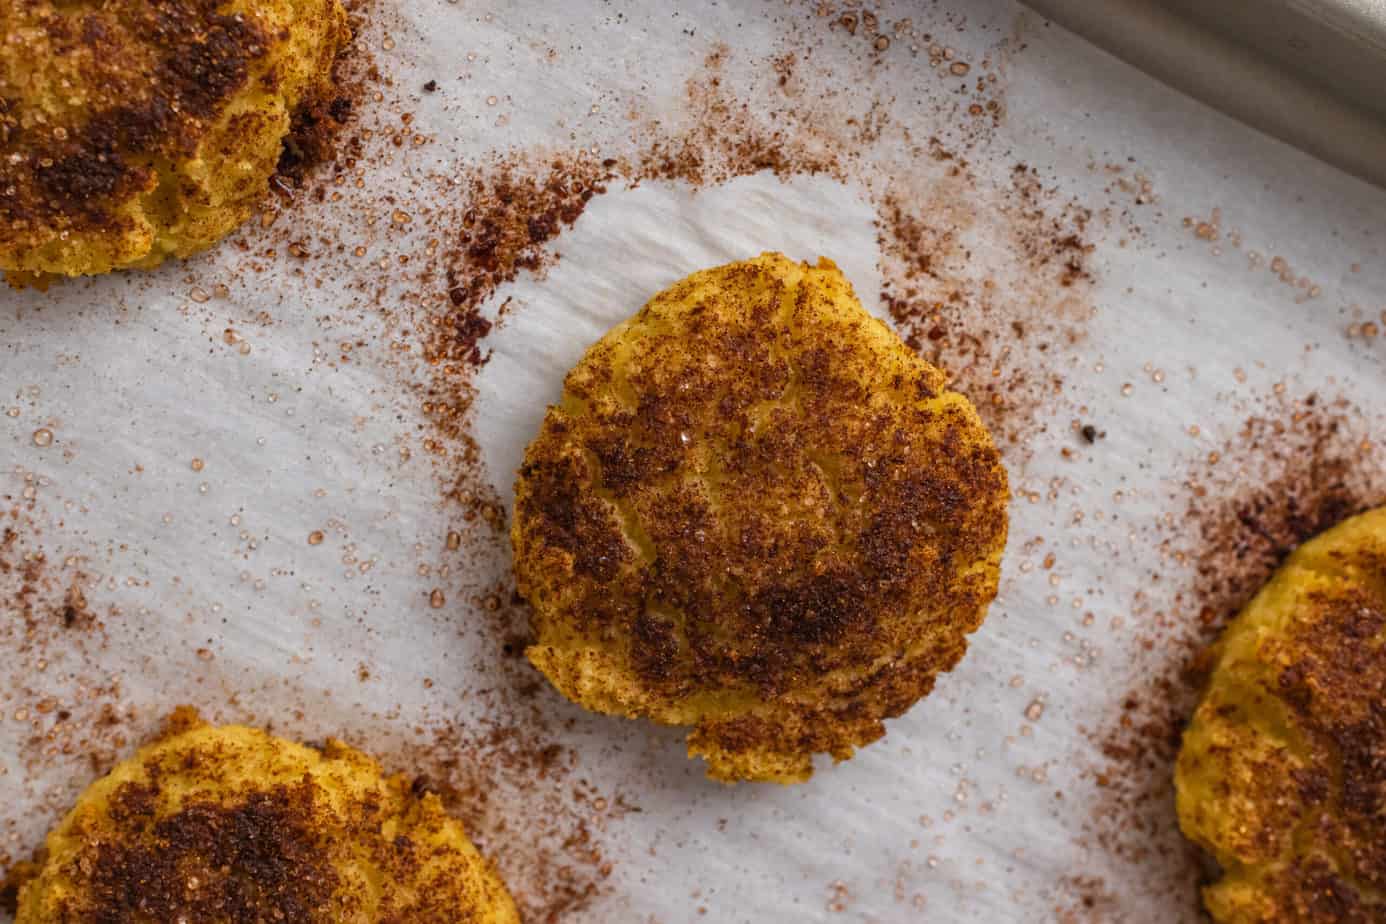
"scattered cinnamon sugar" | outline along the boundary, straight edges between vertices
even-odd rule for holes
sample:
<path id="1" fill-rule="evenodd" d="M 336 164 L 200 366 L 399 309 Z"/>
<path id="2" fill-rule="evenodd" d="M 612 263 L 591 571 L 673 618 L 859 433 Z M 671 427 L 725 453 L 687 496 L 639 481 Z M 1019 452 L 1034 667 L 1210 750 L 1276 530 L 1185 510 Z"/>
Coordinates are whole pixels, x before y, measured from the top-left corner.
<path id="1" fill-rule="evenodd" d="M 101 656 L 108 644 L 106 621 L 112 614 L 103 614 L 87 600 L 93 581 L 82 558 L 47 546 L 34 500 L 23 495 L 7 493 L 0 494 L 0 637 L 6 656 L 6 683 L 0 686 L 0 714 L 23 730 L 16 735 L 18 768 L 26 774 L 57 760 L 71 765 L 79 772 L 100 773 L 112 766 L 128 741 L 123 726 L 125 711 L 120 680 L 100 669 Z M 11 810 L 0 824 L 0 879 L 9 866 L 27 857 L 28 845 L 14 843 L 13 834 L 23 815 Z"/>
<path id="2" fill-rule="evenodd" d="M 588 159 L 556 157 L 536 174 L 522 174 L 514 162 L 501 161 L 488 170 L 474 170 L 462 180 L 461 197 L 466 206 L 457 220 L 456 236 L 442 256 L 446 269 L 447 294 L 453 321 L 449 336 L 425 350 L 425 359 L 431 363 L 459 360 L 479 364 L 480 356 L 476 343 L 491 327 L 478 316 L 478 309 L 503 283 L 511 281 L 522 271 L 534 272 L 553 256 L 544 249 L 565 228 L 572 226 L 593 197 L 606 191 L 605 183 L 614 178 L 608 167 Z"/>
<path id="3" fill-rule="evenodd" d="M 420 322 L 421 356 L 430 369 L 429 384 L 422 394 L 424 409 L 441 437 L 459 445 L 466 469 L 475 457 L 475 447 L 467 430 L 474 393 L 470 375 L 490 358 L 482 344 L 496 323 L 482 314 L 481 308 L 503 284 L 513 281 L 521 272 L 540 273 L 558 257 L 545 247 L 578 219 L 592 198 L 606 191 L 606 184 L 613 179 L 612 164 L 599 162 L 588 156 L 556 154 L 536 161 L 518 152 L 467 168 L 457 182 L 458 198 L 424 215 L 431 233 L 447 236 L 442 246 L 428 255 L 442 269 L 443 279 L 437 279 L 431 267 L 419 281 L 438 290 L 421 298 L 429 314 Z M 453 496 L 490 496 L 488 486 L 476 485 L 469 491 L 457 482 L 467 479 L 465 470 L 454 481 Z M 503 518 L 487 517 L 484 507 L 468 505 L 487 522 L 503 526 Z"/>
<path id="4" fill-rule="evenodd" d="M 78 560 L 51 561 L 41 542 L 42 532 L 27 505 L 13 503 L 14 498 L 6 496 L 0 502 L 13 504 L 0 519 L 0 595 L 7 621 L 0 628 L 0 636 L 14 643 L 9 650 L 13 655 L 41 657 L 40 650 L 51 644 L 62 644 L 71 640 L 73 633 L 101 635 L 106 627 L 89 607 L 82 585 L 89 580 Z"/>
<path id="5" fill-rule="evenodd" d="M 1120 919 L 1121 900 L 1111 892 L 1106 882 L 1099 878 L 1086 875 L 1077 875 L 1064 878 L 1059 885 L 1060 902 L 1054 908 L 1055 921 L 1059 924 L 1096 924 Z"/>
<path id="6" fill-rule="evenodd" d="M 1312 393 L 1294 402 L 1277 398 L 1268 413 L 1247 418 L 1230 450 L 1190 479 L 1189 519 L 1197 526 L 1200 543 L 1193 560 L 1197 580 L 1192 592 L 1201 624 L 1219 628 L 1241 608 L 1297 545 L 1348 517 L 1386 501 L 1386 477 L 1380 474 L 1381 448 L 1374 443 L 1363 411 L 1342 398 L 1331 399 Z M 1259 472 L 1241 459 L 1244 454 L 1254 460 Z M 1242 481 L 1234 494 L 1220 493 Z"/>
<path id="7" fill-rule="evenodd" d="M 658 132 L 629 160 L 621 162 L 623 176 L 633 184 L 645 180 L 680 181 L 699 189 L 768 170 L 778 177 L 826 174 L 839 179 L 846 178 L 851 146 L 869 141 L 874 128 L 861 119 L 820 121 L 812 110 L 797 104 L 770 105 L 767 118 L 765 100 L 740 98 L 728 90 L 722 72 L 731 52 L 721 45 L 706 58 L 704 69 L 686 82 L 683 100 L 687 124 L 682 130 Z M 798 63 L 794 54 L 770 58 L 770 67 L 780 76 L 793 75 Z"/>
<path id="8" fill-rule="evenodd" d="M 933 140 L 928 155 L 943 171 L 923 199 L 892 191 L 882 202 L 880 223 L 885 282 L 881 298 L 909 344 L 953 376 L 954 386 L 971 398 L 995 434 L 1006 443 L 1019 444 L 1044 427 L 1042 409 L 1053 404 L 1064 385 L 1064 370 L 1086 338 L 1086 324 L 1092 315 L 1089 226 L 1094 211 L 1045 186 L 1034 169 L 1016 164 L 1005 187 L 990 194 L 966 160 Z M 999 269 L 992 260 L 977 261 L 973 249 L 989 240 L 1008 244 L 1017 259 L 1014 266 Z"/>

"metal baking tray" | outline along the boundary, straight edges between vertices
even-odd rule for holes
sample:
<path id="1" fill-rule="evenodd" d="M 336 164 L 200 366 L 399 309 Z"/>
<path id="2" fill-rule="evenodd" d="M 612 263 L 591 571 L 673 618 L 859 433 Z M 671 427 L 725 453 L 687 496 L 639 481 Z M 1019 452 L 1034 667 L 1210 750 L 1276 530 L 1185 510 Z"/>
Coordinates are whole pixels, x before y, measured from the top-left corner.
<path id="1" fill-rule="evenodd" d="M 1386 0 L 1025 0 L 1035 10 L 1145 72 L 1261 130 L 1377 185 L 1386 186 Z"/>

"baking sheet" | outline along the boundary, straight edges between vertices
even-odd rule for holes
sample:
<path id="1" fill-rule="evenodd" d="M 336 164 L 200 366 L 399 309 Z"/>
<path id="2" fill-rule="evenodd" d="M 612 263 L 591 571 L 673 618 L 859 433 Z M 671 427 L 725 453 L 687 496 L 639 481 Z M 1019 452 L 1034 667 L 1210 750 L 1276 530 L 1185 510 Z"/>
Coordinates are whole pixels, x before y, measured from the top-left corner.
<path id="1" fill-rule="evenodd" d="M 856 4 L 493 4 L 423 0 L 373 10 L 360 38 L 381 73 L 359 105 L 362 153 L 327 195 L 276 207 L 228 244 L 181 266 L 0 296 L 0 449 L 6 522 L 3 642 L 10 667 L 0 685 L 0 854 L 23 859 L 80 788 L 184 701 L 223 721 L 254 721 L 311 741 L 338 735 L 448 789 L 535 921 L 1196 920 L 1198 871 L 1174 835 L 1158 746 L 1119 734 L 1131 697 L 1169 669 L 1198 614 L 1205 510 L 1269 471 L 1245 450 L 1248 417 L 1295 419 L 1315 393 L 1350 433 L 1371 435 L 1386 386 L 1372 324 L 1386 324 L 1386 195 L 1183 98 L 1010 2 Z M 1005 383 L 994 418 L 1017 494 L 1001 593 L 964 662 L 874 746 L 798 788 L 718 787 L 684 758 L 678 732 L 584 714 L 546 691 L 506 649 L 523 629 L 523 610 L 510 602 L 503 535 L 487 524 L 508 501 L 510 473 L 567 368 L 599 333 L 688 271 L 770 249 L 838 261 L 871 311 L 891 316 L 928 351 L 937 328 L 962 386 L 983 404 Z M 439 372 L 424 348 L 450 309 L 444 273 L 470 201 L 500 176 L 543 176 L 551 160 L 617 165 L 577 220 L 480 306 L 497 325 L 478 344 L 490 359 L 441 394 L 474 398 L 459 427 L 438 423 Z M 642 156 L 667 140 L 707 154 L 695 182 L 668 180 Z M 757 173 L 727 139 L 777 150 Z M 1072 257 L 1040 252 L 1074 233 Z"/>
<path id="2" fill-rule="evenodd" d="M 1160 80 L 1267 133 L 1380 186 L 1386 183 L 1386 114 L 1378 89 L 1386 75 L 1386 7 L 1371 0 L 1276 0 L 1251 6 L 1234 2 L 1163 2 L 1159 0 L 1119 0 L 1098 5 L 1080 0 L 1031 0 L 1029 6 Z"/>

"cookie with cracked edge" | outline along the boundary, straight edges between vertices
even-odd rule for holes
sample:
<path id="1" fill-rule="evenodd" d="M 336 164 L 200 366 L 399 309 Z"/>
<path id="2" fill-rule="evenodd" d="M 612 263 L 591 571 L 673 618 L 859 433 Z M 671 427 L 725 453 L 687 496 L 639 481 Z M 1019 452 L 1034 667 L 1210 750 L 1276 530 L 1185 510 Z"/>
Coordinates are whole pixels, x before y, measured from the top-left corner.
<path id="1" fill-rule="evenodd" d="M 351 37 L 346 12 L 338 0 L 0 0 L 0 267 L 15 284 L 136 267 L 149 267 L 208 248 L 243 222 L 266 193 L 296 115 L 311 114 L 333 95 L 333 63 Z"/>
<path id="2" fill-rule="evenodd" d="M 1213 649 L 1214 666 L 1202 699 L 1184 735 L 1176 769 L 1177 809 L 1181 829 L 1217 861 L 1221 874 L 1203 893 L 1208 912 L 1221 924 L 1266 924 L 1291 920 L 1308 924 L 1361 924 L 1386 920 L 1386 508 L 1377 508 L 1331 528 L 1298 549 L 1228 627 Z"/>
<path id="3" fill-rule="evenodd" d="M 591 710 L 691 727 L 687 747 L 714 779 L 796 782 L 808 779 L 816 752 L 843 760 L 884 733 L 882 720 L 902 714 L 959 661 L 995 594 L 1007 530 L 1007 477 L 991 438 L 971 404 L 859 303 L 842 273 L 827 258 L 812 266 L 770 254 L 696 273 L 654 297 L 640 312 L 605 335 L 567 376 L 561 402 L 550 409 L 518 472 L 512 538 L 518 588 L 533 608 L 529 660 L 567 697 Z"/>
<path id="4" fill-rule="evenodd" d="M 503 883 L 434 794 L 415 791 L 404 775 L 386 776 L 377 761 L 335 740 L 318 750 L 242 726 L 211 727 L 186 708 L 174 712 L 162 736 L 91 785 L 48 837 L 35 862 L 19 873 L 17 924 L 76 924 L 195 921 L 204 924 L 281 921 L 314 924 L 413 922 L 425 924 L 519 924 L 517 911 Z"/>

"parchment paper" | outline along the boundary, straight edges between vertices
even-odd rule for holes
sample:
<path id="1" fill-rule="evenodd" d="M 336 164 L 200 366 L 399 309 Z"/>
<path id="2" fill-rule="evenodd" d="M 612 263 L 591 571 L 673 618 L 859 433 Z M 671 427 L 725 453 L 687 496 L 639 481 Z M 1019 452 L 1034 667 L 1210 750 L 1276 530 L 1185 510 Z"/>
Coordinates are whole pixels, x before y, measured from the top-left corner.
<path id="1" fill-rule="evenodd" d="M 1189 101 L 1004 0 L 872 6 L 889 50 L 835 23 L 863 8 L 820 3 L 642 4 L 402 0 L 362 34 L 388 80 L 366 122 L 390 123 L 390 100 L 406 99 L 426 149 L 369 165 L 356 198 L 294 205 L 277 218 L 354 228 L 362 195 L 410 211 L 411 174 L 445 175 L 498 150 L 638 147 L 653 115 L 673 126 L 690 117 L 686 85 L 720 49 L 724 92 L 775 81 L 764 62 L 780 49 L 812 46 L 801 105 L 858 119 L 878 101 L 898 137 L 944 135 L 959 84 L 936 73 L 957 60 L 1002 76 L 1005 112 L 966 158 L 982 177 L 1003 177 L 1021 162 L 1100 214 L 1091 240 L 1092 308 L 1081 343 L 1060 354 L 1062 393 L 1030 412 L 1050 425 L 1005 448 L 1017 494 L 1001 593 L 963 663 L 876 744 L 800 787 L 720 786 L 705 781 L 675 731 L 589 715 L 541 693 L 554 740 L 577 754 L 571 778 L 640 811 L 619 813 L 581 803 L 610 871 L 571 921 L 1196 920 L 1196 879 L 1177 852 L 1113 853 L 1094 828 L 1101 729 L 1152 663 L 1150 613 L 1178 619 L 1182 573 L 1145 529 L 1162 525 L 1178 534 L 1188 467 L 1236 436 L 1250 403 L 1284 382 L 1291 392 L 1331 391 L 1370 409 L 1386 396 L 1379 341 L 1347 336 L 1348 326 L 1386 310 L 1386 195 Z M 341 276 L 277 255 L 246 275 L 265 240 L 254 226 L 236 243 L 161 270 L 0 295 L 0 410 L 0 474 L 8 520 L 65 591 L 73 574 L 102 632 L 9 631 L 0 725 L 1 852 L 21 859 L 110 755 L 125 754 L 176 703 L 193 702 L 215 719 L 257 721 L 311 741 L 341 735 L 406 771 L 416 726 L 491 714 L 477 688 L 498 648 L 497 620 L 478 609 L 478 589 L 505 585 L 505 550 L 449 557 L 443 537 L 462 522 L 439 492 L 439 471 L 421 444 L 429 432 L 408 378 L 427 379 L 397 348 L 410 325 L 361 297 L 359 276 Z M 801 259 L 832 256 L 870 309 L 884 315 L 878 200 L 849 170 L 841 177 L 752 175 L 699 189 L 673 182 L 613 183 L 548 250 L 562 257 L 544 273 L 523 273 L 485 303 L 490 317 L 511 298 L 476 382 L 473 433 L 489 479 L 503 503 L 523 447 L 584 347 L 663 287 L 692 270 L 776 248 Z M 978 223 L 972 260 L 977 276 L 1014 274 L 1017 253 Z M 940 168 L 873 144 L 859 156 L 889 160 L 902 181 L 925 181 Z M 1113 194 L 1114 164 L 1147 182 L 1146 203 Z M 62 710 L 79 729 L 52 755 L 43 743 Z M 1078 442 L 1069 423 L 1081 417 L 1106 433 L 1093 448 Z M 506 820 L 525 818 L 524 794 L 507 793 Z M 1183 220 L 1208 221 L 1219 208 L 1217 243 Z M 1293 268 L 1289 285 L 1265 265 L 1276 255 Z M 103 727 L 92 715 L 108 703 L 122 718 Z M 950 53 L 931 67 L 931 44 Z"/>

